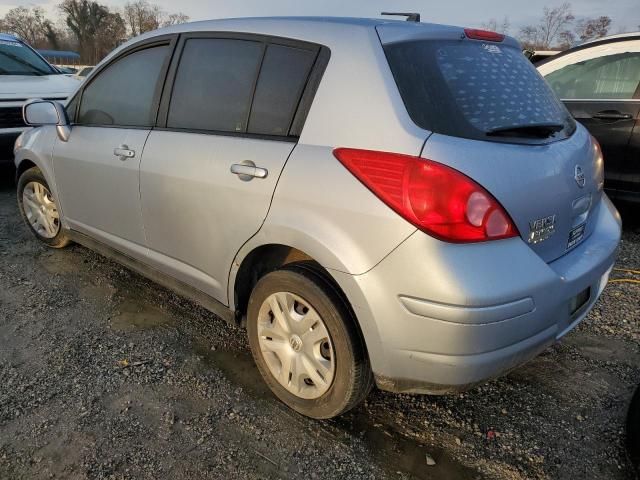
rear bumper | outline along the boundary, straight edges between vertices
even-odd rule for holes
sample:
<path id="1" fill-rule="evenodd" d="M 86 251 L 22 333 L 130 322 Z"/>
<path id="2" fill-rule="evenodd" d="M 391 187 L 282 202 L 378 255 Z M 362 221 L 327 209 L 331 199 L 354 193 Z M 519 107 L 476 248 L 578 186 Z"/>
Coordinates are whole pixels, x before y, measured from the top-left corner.
<path id="1" fill-rule="evenodd" d="M 580 246 L 548 265 L 521 239 L 513 239 L 470 245 L 455 245 L 438 241 L 418 231 L 368 273 L 356 276 L 332 272 L 350 300 L 361 326 L 378 386 L 383 389 L 398 392 L 443 393 L 462 390 L 507 372 L 537 355 L 572 329 L 588 314 L 605 286 L 616 255 L 621 232 L 619 215 L 608 199 L 604 196 L 597 213 L 597 223 L 593 232 Z M 590 288 L 590 298 L 572 314 L 571 299 Z"/>

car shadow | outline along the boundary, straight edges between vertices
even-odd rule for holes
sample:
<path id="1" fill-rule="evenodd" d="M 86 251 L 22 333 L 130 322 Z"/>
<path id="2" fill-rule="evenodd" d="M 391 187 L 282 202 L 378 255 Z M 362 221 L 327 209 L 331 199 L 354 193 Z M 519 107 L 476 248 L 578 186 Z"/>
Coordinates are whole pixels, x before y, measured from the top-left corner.
<path id="1" fill-rule="evenodd" d="M 9 191 L 15 188 L 15 168 L 11 165 L 0 165 L 0 191 Z"/>
<path id="2" fill-rule="evenodd" d="M 623 226 L 623 230 L 630 232 L 640 232 L 640 213 L 638 213 L 638 203 L 625 202 L 619 201 L 615 201 L 614 203 L 620 214 L 622 218 Z"/>

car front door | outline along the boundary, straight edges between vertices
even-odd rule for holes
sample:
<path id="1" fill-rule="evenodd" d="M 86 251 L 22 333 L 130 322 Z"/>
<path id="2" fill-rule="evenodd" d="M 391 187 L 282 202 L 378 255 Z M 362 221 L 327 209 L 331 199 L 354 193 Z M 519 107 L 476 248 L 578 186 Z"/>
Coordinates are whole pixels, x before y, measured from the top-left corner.
<path id="1" fill-rule="evenodd" d="M 67 107 L 72 125 L 68 142 L 58 139 L 54 148 L 53 161 L 63 215 L 69 227 L 121 250 L 139 257 L 145 253 L 145 238 L 140 206 L 139 183 L 139 166 L 146 140 L 156 120 L 160 93 L 173 46 L 173 38 L 164 38 L 147 45 L 140 45 L 130 51 L 126 51 L 100 70 Z"/>
<path id="2" fill-rule="evenodd" d="M 605 160 L 605 188 L 612 193 L 633 188 L 638 189 L 638 185 L 633 186 L 632 179 L 638 177 L 640 170 L 640 157 L 630 149 L 630 138 L 636 122 L 640 114 L 640 52 L 627 52 L 613 53 L 572 63 L 549 74 L 545 77 L 575 118 L 582 123 L 601 144 Z"/>
<path id="3" fill-rule="evenodd" d="M 282 41 L 276 43 L 254 36 L 235 38 L 196 34 L 182 37 L 166 83 L 173 86 L 163 97 L 158 126 L 150 134 L 141 163 L 141 202 L 150 262 L 155 267 L 227 304 L 227 282 L 232 261 L 240 247 L 258 231 L 267 214 L 278 178 L 297 141 L 294 125 L 302 115 L 299 105 L 319 51 L 318 46 Z"/>

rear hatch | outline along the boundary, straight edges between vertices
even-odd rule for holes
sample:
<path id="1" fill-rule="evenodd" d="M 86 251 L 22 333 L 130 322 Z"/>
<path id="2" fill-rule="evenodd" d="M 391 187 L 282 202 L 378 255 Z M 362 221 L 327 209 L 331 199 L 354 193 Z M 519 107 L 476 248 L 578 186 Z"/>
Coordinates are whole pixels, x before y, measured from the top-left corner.
<path id="1" fill-rule="evenodd" d="M 432 133 L 425 144 L 421 157 L 445 164 L 462 172 L 483 186 L 499 201 L 514 221 L 522 238 L 544 261 L 551 262 L 581 243 L 591 233 L 594 214 L 599 205 L 602 183 L 602 158 L 585 129 L 576 125 L 570 114 L 524 55 L 516 41 L 507 37 L 453 27 L 437 27 L 421 24 L 408 28 L 387 23 L 377 27 L 385 53 L 406 108 L 414 123 Z"/>

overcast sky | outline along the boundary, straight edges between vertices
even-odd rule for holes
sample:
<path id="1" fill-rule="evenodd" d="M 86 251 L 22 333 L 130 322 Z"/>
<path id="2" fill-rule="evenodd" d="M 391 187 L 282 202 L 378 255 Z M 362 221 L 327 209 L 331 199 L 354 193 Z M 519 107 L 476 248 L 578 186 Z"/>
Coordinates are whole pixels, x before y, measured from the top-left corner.
<path id="1" fill-rule="evenodd" d="M 539 18 L 545 5 L 552 6 L 561 4 L 565 0 L 447 0 L 443 1 L 429 0 L 232 0 L 154 0 L 167 12 L 181 11 L 190 16 L 192 20 L 245 16 L 298 15 L 326 15 L 376 17 L 381 11 L 388 10 L 421 12 L 423 21 L 470 26 L 478 26 L 485 21 L 494 18 L 501 20 L 507 15 L 512 25 L 511 33 L 515 35 L 522 25 L 533 23 Z M 607 15 L 615 21 L 610 33 L 640 30 L 640 0 L 573 0 L 571 2 L 575 17 Z M 4 14 L 8 9 L 20 5 L 39 5 L 53 12 L 60 0 L 0 0 L 0 14 Z M 101 0 L 100 3 L 120 8 L 127 0 Z"/>

